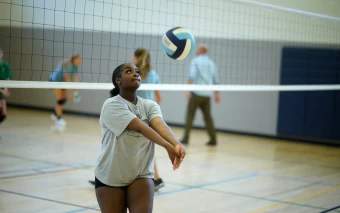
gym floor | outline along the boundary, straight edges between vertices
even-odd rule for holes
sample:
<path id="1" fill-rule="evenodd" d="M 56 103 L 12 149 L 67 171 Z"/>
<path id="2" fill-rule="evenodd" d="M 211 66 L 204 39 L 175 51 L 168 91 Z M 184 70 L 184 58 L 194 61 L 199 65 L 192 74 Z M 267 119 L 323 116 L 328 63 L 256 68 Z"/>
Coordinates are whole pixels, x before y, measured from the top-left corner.
<path id="1" fill-rule="evenodd" d="M 155 194 L 154 207 L 154 213 L 170 213 L 177 212 L 194 213 L 231 212 L 235 213 L 246 212 L 252 213 L 273 212 L 304 212 L 308 213 L 327 212 L 340 212 L 340 147 L 335 147 L 258 137 L 223 133 L 218 133 L 219 143 L 217 147 L 208 147 L 204 145 L 208 138 L 204 130 L 193 130 L 190 143 L 187 147 L 187 156 L 181 168 L 173 172 L 166 152 L 158 146 L 156 150 L 156 158 L 161 176 L 167 185 Z M 85 212 L 100 212 L 96 199 L 94 187 L 87 182 L 94 179 L 94 165 L 99 152 L 101 137 L 98 118 L 65 115 L 65 119 L 68 123 L 65 132 L 57 133 L 51 130 L 50 112 L 28 109 L 8 108 L 8 119 L 0 127 L 0 212 L 45 212 L 62 212 L 66 213 Z M 174 133 L 179 137 L 183 134 L 183 128 L 173 128 Z"/>

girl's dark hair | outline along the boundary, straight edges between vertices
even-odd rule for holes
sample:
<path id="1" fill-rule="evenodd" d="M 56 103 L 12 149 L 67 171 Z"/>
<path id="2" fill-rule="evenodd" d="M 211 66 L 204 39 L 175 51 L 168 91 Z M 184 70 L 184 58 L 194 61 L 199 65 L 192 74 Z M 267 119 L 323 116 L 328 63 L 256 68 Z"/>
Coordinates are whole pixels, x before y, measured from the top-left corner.
<path id="1" fill-rule="evenodd" d="M 113 72 L 112 77 L 112 82 L 114 86 L 114 87 L 110 92 L 110 97 L 113 97 L 118 95 L 120 91 L 118 86 L 116 82 L 115 81 L 117 77 L 121 77 L 121 73 L 125 65 L 126 64 L 122 64 L 120 65 L 116 68 L 115 69 Z"/>

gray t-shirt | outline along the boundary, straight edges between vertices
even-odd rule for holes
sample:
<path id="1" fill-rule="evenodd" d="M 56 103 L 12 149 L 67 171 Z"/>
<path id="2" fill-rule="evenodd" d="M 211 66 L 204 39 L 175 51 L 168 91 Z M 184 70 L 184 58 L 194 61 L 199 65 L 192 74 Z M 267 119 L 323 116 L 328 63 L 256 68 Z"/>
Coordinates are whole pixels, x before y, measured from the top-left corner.
<path id="1" fill-rule="evenodd" d="M 108 99 L 104 102 L 101 113 L 100 120 L 102 135 L 102 144 L 100 154 L 97 160 L 95 171 L 96 178 L 106 185 L 118 187 L 129 185 L 137 178 L 154 178 L 154 153 L 155 147 L 153 143 L 138 132 L 125 129 L 134 118 L 138 117 L 144 122 L 149 125 L 150 121 L 157 116 L 162 116 L 159 105 L 153 101 L 137 97 L 137 104 L 135 105 L 126 100 L 119 95 Z"/>

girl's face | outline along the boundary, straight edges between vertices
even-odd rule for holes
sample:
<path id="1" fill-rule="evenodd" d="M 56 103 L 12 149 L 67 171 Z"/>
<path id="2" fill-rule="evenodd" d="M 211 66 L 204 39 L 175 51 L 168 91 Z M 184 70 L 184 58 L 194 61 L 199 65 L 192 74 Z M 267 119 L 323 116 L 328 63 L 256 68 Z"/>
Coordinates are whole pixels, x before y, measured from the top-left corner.
<path id="1" fill-rule="evenodd" d="M 1 49 L 0 51 L 0 61 L 1 61 L 3 57 L 3 53 Z"/>
<path id="2" fill-rule="evenodd" d="M 77 66 L 80 65 L 82 60 L 81 61 L 81 57 L 78 57 L 73 60 L 73 65 Z"/>
<path id="3" fill-rule="evenodd" d="M 117 84 L 120 85 L 121 89 L 138 89 L 141 83 L 141 77 L 140 77 L 138 68 L 135 65 L 131 64 L 126 64 L 121 72 L 121 77 L 116 79 Z"/>

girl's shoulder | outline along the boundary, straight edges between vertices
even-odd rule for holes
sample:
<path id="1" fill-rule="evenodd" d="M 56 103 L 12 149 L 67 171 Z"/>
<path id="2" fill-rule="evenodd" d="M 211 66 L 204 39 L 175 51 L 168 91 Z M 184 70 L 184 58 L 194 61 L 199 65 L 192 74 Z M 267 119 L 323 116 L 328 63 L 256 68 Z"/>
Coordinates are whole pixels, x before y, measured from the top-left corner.
<path id="1" fill-rule="evenodd" d="M 151 69 L 148 74 L 149 75 L 158 75 L 155 69 Z"/>
<path id="2" fill-rule="evenodd" d="M 153 70 L 150 70 L 148 74 L 147 79 L 158 79 L 159 77 L 158 72 L 157 74 L 156 70 L 152 69 Z"/>

